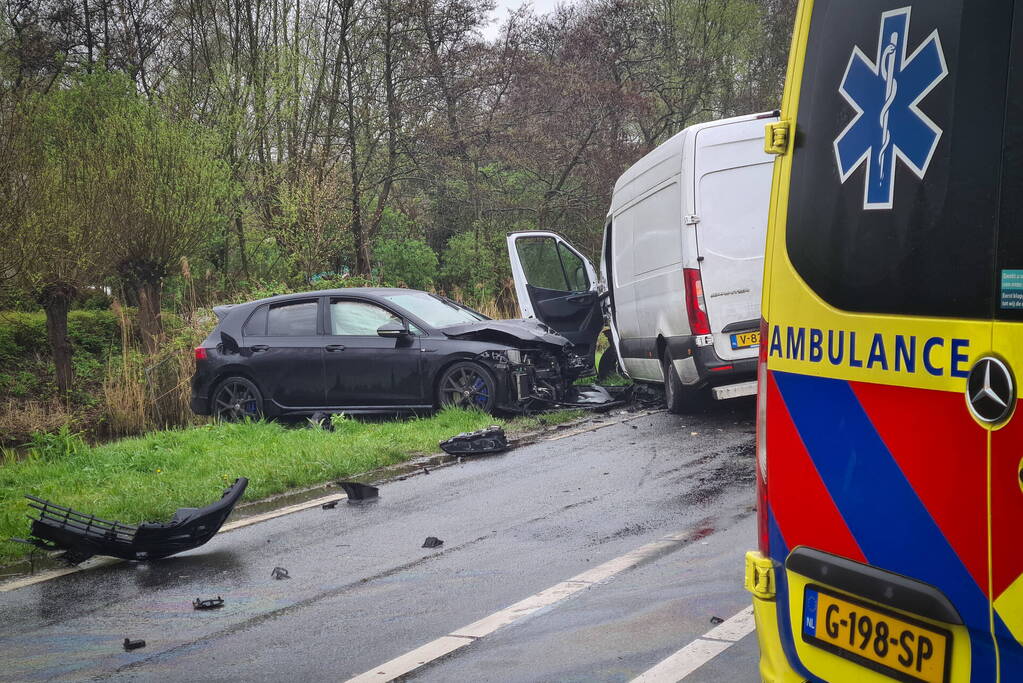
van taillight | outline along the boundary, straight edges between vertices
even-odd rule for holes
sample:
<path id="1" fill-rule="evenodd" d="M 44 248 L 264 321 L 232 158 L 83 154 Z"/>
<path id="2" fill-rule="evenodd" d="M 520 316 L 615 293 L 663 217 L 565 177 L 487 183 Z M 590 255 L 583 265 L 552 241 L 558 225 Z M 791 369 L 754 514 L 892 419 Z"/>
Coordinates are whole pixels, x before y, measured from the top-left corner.
<path id="1" fill-rule="evenodd" d="M 759 550 L 765 556 L 769 556 L 769 530 L 767 460 L 768 456 L 766 440 L 767 434 L 767 398 L 768 376 L 767 364 L 768 356 L 768 324 L 762 317 L 760 327 L 760 344 L 759 348 L 756 423 L 756 469 L 758 532 Z"/>
<path id="2" fill-rule="evenodd" d="M 683 270 L 685 285 L 686 306 L 692 335 L 707 335 L 711 333 L 706 307 L 700 270 L 696 268 L 687 268 Z"/>
<path id="3" fill-rule="evenodd" d="M 194 352 L 194 358 L 198 361 L 207 359 L 207 349 L 201 346 L 199 347 L 195 347 Z"/>

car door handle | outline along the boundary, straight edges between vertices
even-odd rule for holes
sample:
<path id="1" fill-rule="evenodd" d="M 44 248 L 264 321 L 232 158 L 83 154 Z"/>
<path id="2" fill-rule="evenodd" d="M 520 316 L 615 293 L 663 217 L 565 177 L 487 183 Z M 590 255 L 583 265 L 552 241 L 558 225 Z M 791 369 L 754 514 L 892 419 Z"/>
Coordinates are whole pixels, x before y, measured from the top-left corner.
<path id="1" fill-rule="evenodd" d="M 251 351 L 258 352 L 267 351 L 271 348 L 269 345 L 260 344 L 251 346 Z"/>
<path id="2" fill-rule="evenodd" d="M 339 344 L 330 344 L 325 347 L 328 352 L 334 352 L 341 351 L 345 350 L 346 346 Z"/>

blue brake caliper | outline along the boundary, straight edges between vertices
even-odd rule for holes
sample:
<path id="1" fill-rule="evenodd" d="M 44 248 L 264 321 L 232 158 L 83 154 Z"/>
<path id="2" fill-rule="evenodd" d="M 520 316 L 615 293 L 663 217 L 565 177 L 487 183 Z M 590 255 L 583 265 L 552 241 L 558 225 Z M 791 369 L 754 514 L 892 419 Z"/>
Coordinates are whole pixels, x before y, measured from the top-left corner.
<path id="1" fill-rule="evenodd" d="M 482 378 L 477 377 L 476 381 L 473 385 L 473 388 L 476 393 L 476 401 L 479 406 L 485 406 L 488 400 L 489 396 L 486 385 Z"/>

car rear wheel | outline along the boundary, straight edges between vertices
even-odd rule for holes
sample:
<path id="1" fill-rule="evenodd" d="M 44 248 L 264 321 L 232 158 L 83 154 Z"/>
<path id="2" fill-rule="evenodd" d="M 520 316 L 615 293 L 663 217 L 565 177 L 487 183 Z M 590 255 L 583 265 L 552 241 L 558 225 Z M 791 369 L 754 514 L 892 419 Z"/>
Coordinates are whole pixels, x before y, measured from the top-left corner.
<path id="1" fill-rule="evenodd" d="M 259 420 L 262 416 L 262 396 L 257 386 L 245 377 L 233 376 L 222 381 L 217 387 L 211 400 L 211 414 L 219 420 L 227 422 L 235 422 L 247 419 Z"/>
<path id="2" fill-rule="evenodd" d="M 683 385 L 669 353 L 666 349 L 662 359 L 662 366 L 664 379 L 665 398 L 669 414 L 683 414 L 695 412 L 704 405 L 706 393 L 703 389 L 696 389 Z"/>
<path id="3" fill-rule="evenodd" d="M 452 406 L 464 408 L 474 408 L 490 413 L 496 404 L 496 382 L 492 375 L 481 365 L 471 362 L 457 362 L 446 369 L 440 377 L 437 390 L 437 402 L 440 407 Z"/>

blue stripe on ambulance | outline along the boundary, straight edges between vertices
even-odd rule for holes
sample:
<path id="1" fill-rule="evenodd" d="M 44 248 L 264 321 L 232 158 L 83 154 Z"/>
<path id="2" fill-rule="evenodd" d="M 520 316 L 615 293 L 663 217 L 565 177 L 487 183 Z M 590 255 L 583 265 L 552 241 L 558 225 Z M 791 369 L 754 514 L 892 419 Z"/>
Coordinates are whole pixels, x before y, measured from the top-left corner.
<path id="1" fill-rule="evenodd" d="M 950 598 L 967 624 L 988 625 L 990 617 L 990 605 L 986 593 L 972 578 L 908 482 L 846 381 L 775 371 L 774 376 L 792 419 L 823 481 L 839 511 L 870 564 L 915 578 L 938 587 Z M 974 631 L 970 639 L 973 680 L 995 680 L 995 653 L 990 639 Z M 903 527 L 913 531 L 893 538 L 887 521 L 894 518 L 903 520 Z M 836 444 L 842 444 L 849 457 L 836 457 Z"/>

